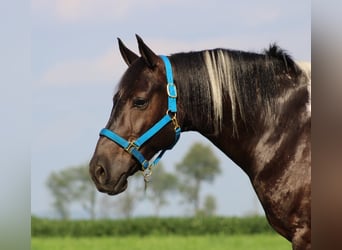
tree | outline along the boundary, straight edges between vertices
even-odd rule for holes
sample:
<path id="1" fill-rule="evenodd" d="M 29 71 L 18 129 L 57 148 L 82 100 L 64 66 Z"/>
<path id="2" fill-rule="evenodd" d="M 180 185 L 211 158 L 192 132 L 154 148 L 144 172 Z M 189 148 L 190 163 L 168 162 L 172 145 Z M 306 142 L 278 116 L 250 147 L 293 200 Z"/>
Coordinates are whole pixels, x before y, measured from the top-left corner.
<path id="1" fill-rule="evenodd" d="M 219 161 L 212 151 L 209 146 L 204 145 L 200 143 L 195 143 L 190 149 L 181 162 L 176 165 L 177 172 L 183 175 L 183 179 L 184 179 L 180 188 L 181 193 L 183 194 L 186 200 L 190 202 L 193 206 L 195 215 L 199 211 L 200 197 L 199 197 L 201 186 L 203 182 L 213 182 L 215 176 L 221 172 L 219 165 Z"/>
<path id="2" fill-rule="evenodd" d="M 68 185 L 66 180 L 58 174 L 54 172 L 49 176 L 47 183 L 47 186 L 52 194 L 54 198 L 53 206 L 56 211 L 61 218 L 66 220 L 69 216 L 69 212 L 68 205 L 70 198 L 68 194 Z"/>
<path id="3" fill-rule="evenodd" d="M 129 184 L 127 190 L 124 191 L 124 193 L 120 194 L 114 203 L 116 207 L 116 211 L 120 214 L 124 216 L 126 218 L 131 218 L 135 209 L 143 194 L 143 176 L 139 173 L 137 173 L 131 177 L 132 179 Z"/>
<path id="4" fill-rule="evenodd" d="M 164 167 L 160 162 L 153 171 L 152 181 L 148 183 L 148 192 L 151 194 L 148 197 L 154 205 L 155 209 L 156 216 L 158 216 L 161 208 L 162 207 L 168 204 L 166 197 L 168 194 L 177 189 L 177 180 L 176 176 L 172 174 L 165 171 Z"/>
<path id="5" fill-rule="evenodd" d="M 89 214 L 90 218 L 95 219 L 95 213 L 96 190 L 93 184 L 90 179 L 88 169 L 88 165 L 79 165 L 81 166 L 72 167 L 62 170 L 59 172 L 53 172 L 48 178 L 47 182 L 47 186 L 54 198 L 53 206 L 59 215 L 62 219 L 66 219 L 70 217 L 70 207 L 72 203 L 79 203 L 84 210 Z"/>
<path id="6" fill-rule="evenodd" d="M 131 218 L 135 209 L 143 194 L 143 177 L 140 173 L 136 173 L 136 174 L 130 177 L 127 189 L 122 193 L 116 196 L 109 196 L 107 195 L 102 198 L 101 203 L 100 212 L 101 210 L 101 217 L 118 217 Z"/>
<path id="7" fill-rule="evenodd" d="M 212 216 L 215 214 L 216 208 L 216 200 L 214 196 L 212 195 L 207 195 L 204 200 L 203 208 L 204 209 L 200 210 L 200 214 L 197 215 L 199 215 L 207 217 Z"/>
<path id="8" fill-rule="evenodd" d="M 129 190 L 125 190 L 125 192 L 119 195 L 117 200 L 116 200 L 114 204 L 116 209 L 115 210 L 125 218 L 131 218 L 133 214 L 133 212 L 139 199 L 139 194 L 135 192 L 138 190 L 134 190 L 132 191 L 128 189 Z"/>

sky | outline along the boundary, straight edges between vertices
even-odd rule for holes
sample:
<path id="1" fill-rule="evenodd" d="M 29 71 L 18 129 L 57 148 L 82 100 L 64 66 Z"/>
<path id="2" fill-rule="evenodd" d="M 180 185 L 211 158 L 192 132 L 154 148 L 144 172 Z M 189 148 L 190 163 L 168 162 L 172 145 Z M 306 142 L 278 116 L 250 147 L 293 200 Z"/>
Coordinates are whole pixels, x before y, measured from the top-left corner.
<path id="1" fill-rule="evenodd" d="M 98 137 L 99 130 L 106 125 L 112 106 L 112 97 L 117 83 L 126 69 L 126 65 L 120 56 L 116 37 L 120 37 L 131 50 L 138 51 L 134 34 L 139 34 L 154 52 L 167 55 L 172 53 L 217 48 L 229 48 L 257 52 L 261 51 L 275 41 L 298 61 L 311 61 L 311 10 L 310 1 L 266 1 L 236 1 L 214 0 L 210 1 L 150 0 L 141 1 L 135 0 L 93 0 L 31 0 L 30 58 L 32 86 L 31 124 L 32 128 L 31 157 L 31 214 L 46 216 L 52 214 L 52 198 L 46 187 L 47 178 L 54 171 L 81 164 L 87 164 L 93 154 Z M 192 132 L 182 134 L 179 142 L 172 151 L 168 151 L 162 160 L 167 171 L 174 171 L 173 166 L 182 159 L 193 142 L 209 144 L 219 159 L 222 172 L 213 185 L 205 185 L 202 189 L 202 194 L 212 194 L 217 198 L 217 214 L 229 216 L 242 216 L 256 210 L 262 213 L 261 205 L 256 205 L 256 198 L 252 187 L 247 177 L 240 168 L 199 134 Z M 161 211 L 163 215 L 183 215 L 184 209 L 175 202 Z M 148 202 L 141 202 L 133 214 L 137 216 L 152 214 Z M 113 196 L 113 200 L 120 196 Z"/>

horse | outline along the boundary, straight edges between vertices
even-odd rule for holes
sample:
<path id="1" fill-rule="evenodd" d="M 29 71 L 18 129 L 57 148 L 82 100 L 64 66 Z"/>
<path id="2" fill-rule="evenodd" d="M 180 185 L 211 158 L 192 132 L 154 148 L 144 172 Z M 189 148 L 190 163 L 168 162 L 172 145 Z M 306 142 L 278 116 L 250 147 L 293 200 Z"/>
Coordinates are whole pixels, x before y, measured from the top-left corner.
<path id="1" fill-rule="evenodd" d="M 297 64 L 288 53 L 276 44 L 272 44 L 266 49 L 259 53 L 218 48 L 209 50 L 176 53 L 169 56 L 159 56 L 145 44 L 141 37 L 136 35 L 140 56 L 127 48 L 118 37 L 118 42 L 121 55 L 128 67 L 121 79 L 116 93 L 113 98 L 113 106 L 108 123 L 101 131 L 89 169 L 93 181 L 99 191 L 112 195 L 123 192 L 127 187 L 127 178 L 142 169 L 145 177 L 150 176 L 152 170 L 166 150 L 170 150 L 178 140 L 181 132 L 196 131 L 207 138 L 239 166 L 248 176 L 265 212 L 269 224 L 281 235 L 291 242 L 294 250 L 311 249 L 311 64 Z M 159 152 L 158 156 L 153 158 Z"/>

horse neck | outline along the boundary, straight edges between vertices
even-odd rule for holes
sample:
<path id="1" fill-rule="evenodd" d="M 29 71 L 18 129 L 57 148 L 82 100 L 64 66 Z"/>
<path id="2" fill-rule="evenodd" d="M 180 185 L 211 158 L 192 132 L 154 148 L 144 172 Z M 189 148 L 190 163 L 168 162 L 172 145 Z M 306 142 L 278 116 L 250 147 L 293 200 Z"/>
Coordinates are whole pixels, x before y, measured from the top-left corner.
<path id="1" fill-rule="evenodd" d="M 276 129 L 284 121 L 284 117 L 291 115 L 281 109 L 280 105 L 287 103 L 290 107 L 296 104 L 296 100 L 293 96 L 303 95 L 298 99 L 303 100 L 304 107 L 307 99 L 307 90 L 304 83 L 307 79 L 305 77 L 293 79 L 288 75 L 281 76 L 284 87 L 278 89 L 274 87 L 280 84 L 274 79 L 279 79 L 279 75 L 273 73 L 279 70 L 278 61 L 269 60 L 265 61 L 265 57 L 260 55 L 222 50 L 195 52 L 185 54 L 178 54 L 171 57 L 174 67 L 175 82 L 179 91 L 180 118 L 183 131 L 191 130 L 199 132 L 211 141 L 247 173 L 251 177 L 255 175 L 256 169 L 255 162 L 259 161 L 261 153 L 256 150 L 261 140 L 275 140 L 281 136 L 281 131 Z M 270 68 L 266 69 L 260 68 L 259 75 L 249 74 L 248 69 L 258 65 L 262 59 L 265 66 L 269 64 Z M 292 117 L 296 117 L 295 112 L 303 112 L 294 108 L 289 108 Z M 260 81 L 271 83 L 257 87 Z M 246 70 L 246 76 L 235 73 L 242 72 Z M 271 143 L 267 150 L 273 150 Z M 259 89 L 253 93 L 249 89 Z M 294 85 L 294 81 L 303 83 Z M 254 80 L 262 77 L 259 82 Z M 277 136 L 270 136 L 273 132 Z"/>

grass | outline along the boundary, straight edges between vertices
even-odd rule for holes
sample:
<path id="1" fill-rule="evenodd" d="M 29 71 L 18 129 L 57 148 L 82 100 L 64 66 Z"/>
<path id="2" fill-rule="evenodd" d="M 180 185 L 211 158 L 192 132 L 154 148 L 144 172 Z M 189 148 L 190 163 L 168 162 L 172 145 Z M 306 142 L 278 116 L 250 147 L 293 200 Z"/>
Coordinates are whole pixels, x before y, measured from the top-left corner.
<path id="1" fill-rule="evenodd" d="M 255 235 L 239 235 L 227 236 L 219 235 L 215 236 L 211 235 L 205 236 L 151 236 L 141 237 L 137 236 L 117 237 L 85 238 L 60 238 L 56 237 L 52 238 L 43 238 L 33 237 L 31 243 L 31 250 L 146 250 L 173 250 L 177 249 L 184 250 L 197 250 L 201 249 L 210 250 L 251 250 L 290 250 L 291 246 L 289 242 L 280 236 L 273 234 L 259 234 Z"/>

